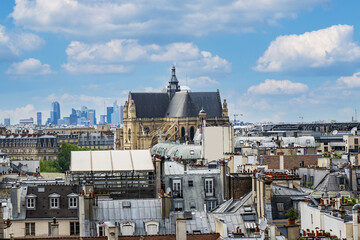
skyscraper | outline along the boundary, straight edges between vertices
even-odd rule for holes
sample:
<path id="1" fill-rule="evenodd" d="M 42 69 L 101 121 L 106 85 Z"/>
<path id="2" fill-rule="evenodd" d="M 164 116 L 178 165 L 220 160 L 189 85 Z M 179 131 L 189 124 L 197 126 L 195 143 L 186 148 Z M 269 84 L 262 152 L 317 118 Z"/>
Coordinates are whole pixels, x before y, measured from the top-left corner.
<path id="1" fill-rule="evenodd" d="M 52 124 L 56 125 L 58 124 L 58 120 L 61 118 L 60 111 L 60 106 L 59 102 L 55 101 L 54 103 L 53 101 L 51 107 L 52 111 L 50 112 L 51 122 Z"/>
<path id="2" fill-rule="evenodd" d="M 42 113 L 41 112 L 37 112 L 37 125 L 40 126 L 42 125 Z"/>
<path id="3" fill-rule="evenodd" d="M 89 124 L 92 125 L 96 125 L 96 110 L 94 109 L 88 109 L 88 114 Z"/>
<path id="4" fill-rule="evenodd" d="M 107 114 L 106 119 L 108 124 L 111 124 L 112 123 L 111 118 L 111 114 L 113 113 L 114 109 L 113 107 L 107 107 Z"/>
<path id="5" fill-rule="evenodd" d="M 10 126 L 10 118 L 5 118 L 4 121 L 4 125 L 6 126 Z"/>

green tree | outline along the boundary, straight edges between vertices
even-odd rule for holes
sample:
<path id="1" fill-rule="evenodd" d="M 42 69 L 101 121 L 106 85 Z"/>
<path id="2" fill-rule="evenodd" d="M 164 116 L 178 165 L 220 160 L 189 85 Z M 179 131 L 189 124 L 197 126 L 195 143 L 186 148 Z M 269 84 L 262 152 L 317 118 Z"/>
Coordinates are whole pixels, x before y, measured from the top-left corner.
<path id="1" fill-rule="evenodd" d="M 61 172 L 61 168 L 58 161 L 52 160 L 41 160 L 40 163 L 40 172 Z"/>

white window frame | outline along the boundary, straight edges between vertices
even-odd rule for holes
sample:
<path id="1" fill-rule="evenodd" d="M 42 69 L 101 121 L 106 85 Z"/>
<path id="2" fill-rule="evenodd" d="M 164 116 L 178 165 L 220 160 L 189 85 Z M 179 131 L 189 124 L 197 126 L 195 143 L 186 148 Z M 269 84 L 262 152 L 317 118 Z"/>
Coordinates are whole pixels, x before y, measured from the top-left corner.
<path id="1" fill-rule="evenodd" d="M 176 192 L 177 191 L 179 196 L 181 196 L 182 188 L 181 179 L 173 179 L 172 182 L 172 188 L 173 192 Z"/>
<path id="2" fill-rule="evenodd" d="M 51 197 L 50 200 L 50 208 L 53 209 L 59 209 L 60 205 L 60 199 L 57 197 Z"/>
<path id="3" fill-rule="evenodd" d="M 35 209 L 36 203 L 36 199 L 34 198 L 27 198 L 27 209 Z"/>
<path id="4" fill-rule="evenodd" d="M 78 207 L 78 201 L 77 197 L 69 197 L 68 202 L 68 204 L 69 208 L 74 209 Z"/>
<path id="5" fill-rule="evenodd" d="M 208 197 L 214 196 L 214 179 L 212 178 L 206 178 L 204 182 L 205 186 L 205 196 Z"/>

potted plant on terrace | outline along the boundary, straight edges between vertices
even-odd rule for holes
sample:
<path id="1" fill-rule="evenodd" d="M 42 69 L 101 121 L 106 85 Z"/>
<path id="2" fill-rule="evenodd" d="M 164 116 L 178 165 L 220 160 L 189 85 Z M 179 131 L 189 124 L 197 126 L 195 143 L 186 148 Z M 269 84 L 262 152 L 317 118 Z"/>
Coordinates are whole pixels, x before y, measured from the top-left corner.
<path id="1" fill-rule="evenodd" d="M 297 220 L 299 216 L 298 210 L 293 208 L 289 208 L 286 212 L 285 214 L 288 218 L 288 223 L 289 225 L 293 225 L 295 224 L 295 220 Z"/>

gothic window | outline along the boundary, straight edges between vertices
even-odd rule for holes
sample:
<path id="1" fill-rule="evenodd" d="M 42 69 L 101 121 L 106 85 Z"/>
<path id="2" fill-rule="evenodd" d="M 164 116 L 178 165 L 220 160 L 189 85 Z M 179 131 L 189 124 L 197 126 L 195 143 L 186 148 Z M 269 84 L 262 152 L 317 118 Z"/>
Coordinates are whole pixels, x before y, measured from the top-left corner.
<path id="1" fill-rule="evenodd" d="M 129 127 L 128 132 L 128 140 L 131 141 L 131 129 Z"/>

